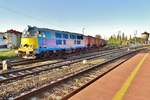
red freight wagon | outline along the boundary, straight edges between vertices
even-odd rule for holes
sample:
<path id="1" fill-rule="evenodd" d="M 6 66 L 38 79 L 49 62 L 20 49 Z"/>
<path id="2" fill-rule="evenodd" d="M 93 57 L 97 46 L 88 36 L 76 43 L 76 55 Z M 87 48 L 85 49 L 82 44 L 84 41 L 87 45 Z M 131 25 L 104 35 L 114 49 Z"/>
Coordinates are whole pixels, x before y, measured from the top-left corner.
<path id="1" fill-rule="evenodd" d="M 95 38 L 91 36 L 87 36 L 86 38 L 86 42 L 88 43 L 86 43 L 88 47 L 92 47 L 95 46 L 96 42 L 96 39 Z"/>
<path id="2" fill-rule="evenodd" d="M 96 42 L 94 43 L 96 43 L 95 46 L 98 47 L 100 46 L 100 39 L 99 38 L 95 38 Z"/>
<path id="3" fill-rule="evenodd" d="M 104 46 L 106 43 L 107 42 L 103 39 L 100 39 L 100 46 Z"/>

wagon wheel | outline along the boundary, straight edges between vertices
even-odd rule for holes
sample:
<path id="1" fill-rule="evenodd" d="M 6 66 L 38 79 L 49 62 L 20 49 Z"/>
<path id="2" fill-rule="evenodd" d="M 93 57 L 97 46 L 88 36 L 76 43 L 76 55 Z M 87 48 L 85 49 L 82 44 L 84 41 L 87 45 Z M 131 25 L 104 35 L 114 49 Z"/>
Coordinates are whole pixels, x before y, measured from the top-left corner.
<path id="1" fill-rule="evenodd" d="M 44 58 L 48 58 L 49 56 L 49 52 L 48 51 L 44 52 L 44 56 L 43 54 Z"/>

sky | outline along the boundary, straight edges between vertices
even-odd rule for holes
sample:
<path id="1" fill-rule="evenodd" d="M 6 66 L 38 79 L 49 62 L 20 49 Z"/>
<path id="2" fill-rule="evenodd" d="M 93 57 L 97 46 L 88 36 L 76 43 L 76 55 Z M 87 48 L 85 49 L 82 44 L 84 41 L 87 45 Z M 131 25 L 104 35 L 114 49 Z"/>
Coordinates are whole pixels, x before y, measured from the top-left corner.
<path id="1" fill-rule="evenodd" d="M 84 28 L 84 34 L 86 35 L 90 35 L 95 36 L 93 35 L 100 34 L 103 38 L 107 38 L 111 36 L 109 35 L 117 34 L 119 30 L 120 31 L 123 32 L 129 36 L 131 34 L 133 37 L 137 29 L 138 36 L 140 36 L 140 32 L 141 33 L 145 31 L 150 32 L 150 8 L 149 3 L 150 5 L 150 0 L 0 0 L 0 31 L 5 31 L 9 29 L 14 29 L 19 31 L 23 31 L 27 26 L 28 25 L 40 27 L 60 30 L 73 32 L 82 33 L 82 29 Z"/>

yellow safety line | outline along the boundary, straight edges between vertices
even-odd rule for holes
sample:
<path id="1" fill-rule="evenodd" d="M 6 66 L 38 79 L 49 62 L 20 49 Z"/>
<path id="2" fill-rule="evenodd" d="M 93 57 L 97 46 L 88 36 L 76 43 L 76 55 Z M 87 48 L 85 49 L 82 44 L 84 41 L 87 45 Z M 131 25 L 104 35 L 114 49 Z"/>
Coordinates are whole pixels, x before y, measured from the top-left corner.
<path id="1" fill-rule="evenodd" d="M 137 74 L 145 60 L 149 54 L 148 52 L 147 54 L 145 54 L 141 61 L 140 61 L 136 67 L 132 72 L 125 82 L 120 89 L 121 90 L 118 90 L 116 94 L 114 96 L 112 100 L 122 100 L 123 98 L 123 97 L 127 91 L 133 80 Z"/>

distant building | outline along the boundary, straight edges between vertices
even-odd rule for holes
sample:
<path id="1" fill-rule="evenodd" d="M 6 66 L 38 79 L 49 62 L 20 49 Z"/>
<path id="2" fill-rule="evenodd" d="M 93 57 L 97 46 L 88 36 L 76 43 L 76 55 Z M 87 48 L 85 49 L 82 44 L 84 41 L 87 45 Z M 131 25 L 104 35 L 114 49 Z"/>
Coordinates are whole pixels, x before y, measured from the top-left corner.
<path id="1" fill-rule="evenodd" d="M 148 43 L 149 35 L 150 33 L 146 32 L 145 32 L 141 34 L 141 36 L 145 44 L 146 43 L 147 44 Z"/>
<path id="2" fill-rule="evenodd" d="M 15 48 L 19 47 L 21 40 L 21 35 L 22 33 L 18 31 L 11 29 L 12 30 L 7 30 L 5 33 L 5 39 L 6 37 L 5 42 L 7 44 L 7 48 Z"/>
<path id="3" fill-rule="evenodd" d="M 2 32 L 0 32 L 0 48 L 6 48 L 7 47 L 7 43 L 6 45 L 5 40 L 4 33 Z"/>

